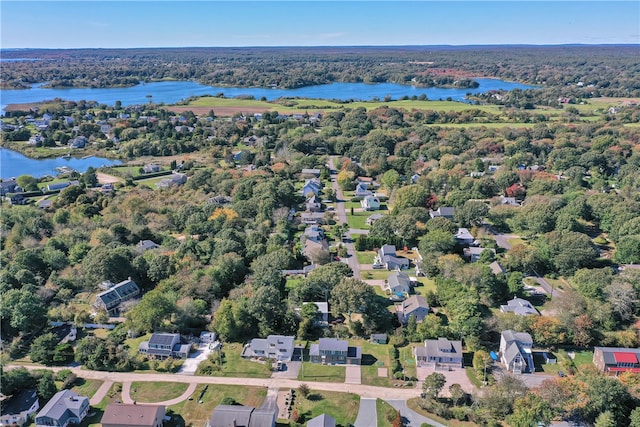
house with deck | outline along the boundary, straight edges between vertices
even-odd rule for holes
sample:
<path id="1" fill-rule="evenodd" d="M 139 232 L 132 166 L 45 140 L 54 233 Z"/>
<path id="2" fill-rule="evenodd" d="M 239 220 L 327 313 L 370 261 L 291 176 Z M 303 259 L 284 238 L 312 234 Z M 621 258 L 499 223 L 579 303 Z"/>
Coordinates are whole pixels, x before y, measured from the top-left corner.
<path id="1" fill-rule="evenodd" d="M 318 344 L 312 344 L 309 353 L 311 363 L 332 364 L 339 364 L 360 365 L 362 357 L 362 348 L 349 346 L 347 341 L 334 338 L 320 338 Z"/>
<path id="2" fill-rule="evenodd" d="M 518 332 L 511 330 L 506 330 L 501 333 L 500 348 L 500 359 L 509 372 L 520 374 L 523 373 L 533 373 L 535 370 L 532 353 L 533 340 L 530 334 L 525 332 Z"/>
<path id="3" fill-rule="evenodd" d="M 362 199 L 360 203 L 362 208 L 364 211 L 368 211 L 379 210 L 381 205 L 379 199 L 373 195 L 367 195 Z"/>
<path id="4" fill-rule="evenodd" d="M 87 415 L 90 407 L 88 397 L 81 396 L 70 390 L 62 390 L 55 394 L 40 411 L 35 418 L 35 423 L 37 427 L 53 426 L 58 427 L 66 427 L 71 424 L 80 424 Z"/>
<path id="5" fill-rule="evenodd" d="M 119 316 L 123 303 L 132 300 L 140 295 L 140 290 L 137 284 L 130 278 L 128 279 L 116 284 L 106 281 L 99 285 L 103 288 L 107 287 L 107 289 L 97 295 L 93 305 L 97 310 L 104 310 L 111 316 Z"/>
<path id="6" fill-rule="evenodd" d="M 462 345 L 461 341 L 453 341 L 446 338 L 439 338 L 435 340 L 425 340 L 424 346 L 419 346 L 414 348 L 414 356 L 418 367 L 432 367 L 436 369 L 441 368 L 459 368 L 463 367 L 463 360 Z"/>
<path id="7" fill-rule="evenodd" d="M 383 245 L 378 252 L 377 256 L 374 260 L 374 265 L 382 266 L 388 270 L 399 270 L 408 269 L 410 264 L 409 259 L 401 257 L 396 256 L 396 249 L 395 245 Z"/>
<path id="8" fill-rule="evenodd" d="M 260 358 L 273 359 L 277 361 L 282 361 L 286 362 L 291 361 L 294 350 L 294 336 L 270 335 L 266 338 L 254 338 L 249 343 L 244 346 L 241 354 L 243 358 Z"/>
<path id="9" fill-rule="evenodd" d="M 168 358 L 185 359 L 187 358 L 191 349 L 191 344 L 181 344 L 181 338 L 179 334 L 165 333 L 154 333 L 149 340 L 141 342 L 138 348 L 138 352 L 145 355 L 151 359 L 156 359 L 163 360 Z"/>
<path id="10" fill-rule="evenodd" d="M 389 276 L 385 284 L 385 290 L 391 294 L 392 296 L 396 296 L 404 299 L 408 296 L 411 290 L 411 282 L 409 276 L 406 275 L 397 271 L 393 271 Z"/>

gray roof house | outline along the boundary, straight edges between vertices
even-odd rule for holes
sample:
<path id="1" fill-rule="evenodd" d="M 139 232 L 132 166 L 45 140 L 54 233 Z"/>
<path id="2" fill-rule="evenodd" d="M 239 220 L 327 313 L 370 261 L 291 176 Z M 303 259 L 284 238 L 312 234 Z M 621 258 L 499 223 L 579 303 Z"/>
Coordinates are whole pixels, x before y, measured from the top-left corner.
<path id="1" fill-rule="evenodd" d="M 336 420 L 332 417 L 326 414 L 322 414 L 308 421 L 307 427 L 336 427 Z"/>
<path id="2" fill-rule="evenodd" d="M 439 338 L 436 340 L 426 340 L 424 347 L 414 347 L 414 354 L 417 366 L 436 367 L 449 367 L 454 368 L 459 367 L 463 367 L 463 360 L 462 345 L 461 341 L 451 341 L 445 338 Z"/>
<path id="3" fill-rule="evenodd" d="M 531 350 L 533 342 L 530 334 L 523 332 L 516 332 L 512 330 L 506 330 L 501 333 L 500 350 L 500 360 L 506 367 L 508 371 L 520 374 L 526 372 L 535 372 L 534 364 Z"/>
<path id="4" fill-rule="evenodd" d="M 148 174 L 149 173 L 153 173 L 160 172 L 161 170 L 161 166 L 157 164 L 145 164 L 143 168 L 144 173 Z"/>
<path id="5" fill-rule="evenodd" d="M 356 186 L 355 191 L 354 193 L 355 197 L 362 197 L 369 196 L 373 194 L 372 191 L 368 190 L 367 187 L 367 183 L 358 183 Z"/>
<path id="6" fill-rule="evenodd" d="M 381 265 L 390 270 L 398 270 L 405 269 L 409 268 L 409 260 L 406 258 L 401 258 L 396 256 L 396 247 L 393 245 L 383 245 L 378 252 L 378 254 L 373 264 Z"/>
<path id="7" fill-rule="evenodd" d="M 312 262 L 315 262 L 317 257 L 321 254 L 325 252 L 329 253 L 329 246 L 326 240 L 314 241 L 309 239 L 305 239 L 304 246 L 302 250 L 302 254 L 308 259 Z"/>
<path id="8" fill-rule="evenodd" d="M 181 338 L 179 334 L 161 333 L 154 333 L 148 341 L 144 341 L 140 343 L 138 350 L 139 353 L 147 355 L 149 358 L 158 359 L 166 359 L 170 357 L 181 359 L 187 358 L 190 352 L 191 346 L 190 344 L 181 344 Z"/>
<path id="9" fill-rule="evenodd" d="M 7 180 L 3 180 L 0 184 L 0 196 L 5 196 L 6 194 L 14 192 L 16 187 L 17 187 L 17 183 L 15 179 L 9 179 Z"/>
<path id="10" fill-rule="evenodd" d="M 378 220 L 382 218 L 384 216 L 381 214 L 371 214 L 366 220 L 366 225 L 371 226 Z"/>
<path id="11" fill-rule="evenodd" d="M 495 249 L 489 248 L 472 247 L 468 247 L 463 249 L 463 255 L 469 259 L 471 263 L 476 262 L 480 259 L 481 254 L 485 251 L 491 251 L 495 257 L 496 252 Z"/>
<path id="12" fill-rule="evenodd" d="M 310 212 L 319 212 L 322 210 L 322 206 L 321 201 L 314 192 L 309 199 L 307 199 L 305 203 L 305 209 Z"/>
<path id="13" fill-rule="evenodd" d="M 315 225 L 311 225 L 307 227 L 306 227 L 304 231 L 304 236 L 307 240 L 311 240 L 315 242 L 320 242 L 318 241 L 324 240 L 325 236 L 323 228 L 319 226 Z"/>
<path id="14" fill-rule="evenodd" d="M 312 344 L 309 353 L 311 363 L 334 364 L 351 364 L 360 365 L 362 357 L 362 347 L 351 347 L 346 340 L 339 340 L 335 338 L 320 338 L 318 344 Z"/>
<path id="15" fill-rule="evenodd" d="M 440 207 L 436 210 L 430 210 L 429 213 L 430 217 L 433 218 L 440 217 L 444 217 L 448 219 L 453 219 L 455 211 L 455 208 L 451 207 Z"/>
<path id="16" fill-rule="evenodd" d="M 537 309 L 535 309 L 529 301 L 517 297 L 508 301 L 506 305 L 501 305 L 500 309 L 502 313 L 512 312 L 517 315 L 523 316 L 532 315 L 540 315 Z"/>
<path id="17" fill-rule="evenodd" d="M 278 413 L 277 406 L 256 408 L 238 405 L 218 405 L 214 410 L 210 418 L 205 425 L 207 427 L 275 427 Z"/>
<path id="18" fill-rule="evenodd" d="M 325 214 L 324 212 L 302 212 L 300 215 L 301 222 L 305 224 L 321 224 L 324 222 L 324 218 Z"/>
<path id="19" fill-rule="evenodd" d="M 413 295 L 397 305 L 397 313 L 399 321 L 404 324 L 408 323 L 409 317 L 413 315 L 418 323 L 422 322 L 428 314 L 430 310 L 429 306 L 425 298 L 421 295 Z"/>
<path id="20" fill-rule="evenodd" d="M 380 200 L 376 197 L 373 195 L 366 195 L 361 201 L 360 203 L 363 210 L 367 211 L 371 211 L 380 209 Z"/>
<path id="21" fill-rule="evenodd" d="M 328 302 L 303 302 L 302 305 L 311 304 L 315 304 L 318 308 L 314 322 L 318 326 L 328 326 L 329 315 Z"/>
<path id="22" fill-rule="evenodd" d="M 457 243 L 463 245 L 468 245 L 472 244 L 475 239 L 474 237 L 467 228 L 458 228 L 458 229 L 454 237 Z"/>
<path id="23" fill-rule="evenodd" d="M 316 168 L 305 168 L 301 170 L 301 175 L 307 177 L 319 177 L 321 173 L 321 170 Z"/>
<path id="24" fill-rule="evenodd" d="M 156 249 L 160 247 L 161 246 L 151 240 L 142 240 L 138 242 L 136 246 L 136 250 L 143 252 L 148 251 L 146 250 Z"/>
<path id="25" fill-rule="evenodd" d="M 175 173 L 175 172 L 171 174 L 170 178 L 164 179 L 160 181 L 156 184 L 156 187 L 161 188 L 167 188 L 181 185 L 187 182 L 187 174 Z"/>
<path id="26" fill-rule="evenodd" d="M 0 401 L 0 425 L 5 426 L 15 425 L 22 426 L 27 422 L 31 414 L 34 414 L 39 408 L 39 401 L 35 390 L 23 390 L 14 394 L 9 398 Z"/>
<path id="27" fill-rule="evenodd" d="M 385 285 L 385 290 L 389 291 L 392 294 L 390 295 L 405 298 L 410 293 L 411 285 L 410 277 L 406 275 L 397 271 L 393 271 L 388 277 L 387 281 Z"/>
<path id="28" fill-rule="evenodd" d="M 94 308 L 106 310 L 111 315 L 118 315 L 120 311 L 120 307 L 123 302 L 130 300 L 136 297 L 140 294 L 140 289 L 134 281 L 130 278 L 114 285 L 109 282 L 102 282 L 109 284 L 110 288 L 98 294 L 94 303 Z"/>
<path id="29" fill-rule="evenodd" d="M 307 180 L 303 186 L 302 190 L 302 194 L 306 197 L 311 196 L 309 195 L 314 194 L 318 195 L 319 194 L 322 187 L 322 185 L 321 181 L 317 178 L 313 178 L 308 180 Z"/>
<path id="30" fill-rule="evenodd" d="M 79 395 L 70 390 L 62 390 L 55 394 L 36 416 L 35 421 L 36 426 L 47 426 L 66 427 L 70 424 L 80 424 L 87 414 L 89 410 L 89 398 Z"/>
<path id="31" fill-rule="evenodd" d="M 242 351 L 242 357 L 247 358 L 263 358 L 274 359 L 278 361 L 291 361 L 294 349 L 294 336 L 270 335 L 265 339 L 261 338 L 255 338 L 251 340 L 251 342 L 245 345 Z"/>

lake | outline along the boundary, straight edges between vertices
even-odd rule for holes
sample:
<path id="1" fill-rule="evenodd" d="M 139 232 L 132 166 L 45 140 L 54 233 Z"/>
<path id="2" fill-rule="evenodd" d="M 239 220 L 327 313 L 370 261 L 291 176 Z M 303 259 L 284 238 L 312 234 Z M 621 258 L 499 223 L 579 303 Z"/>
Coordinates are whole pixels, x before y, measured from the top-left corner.
<path id="1" fill-rule="evenodd" d="M 424 93 L 429 99 L 434 100 L 450 98 L 457 101 L 465 101 L 465 96 L 469 93 L 481 93 L 496 90 L 528 89 L 532 86 L 495 79 L 476 79 L 481 86 L 473 89 L 441 88 L 427 88 L 389 83 L 368 84 L 362 83 L 339 83 L 311 86 L 294 89 L 249 88 L 208 86 L 189 81 L 169 81 L 145 83 L 130 87 L 118 88 L 43 88 L 41 83 L 32 85 L 32 89 L 16 90 L 0 90 L 1 109 L 10 104 L 32 103 L 57 98 L 74 101 L 85 100 L 112 105 L 117 101 L 121 101 L 122 105 L 144 104 L 150 102 L 172 104 L 191 96 L 214 95 L 221 93 L 230 98 L 248 94 L 258 99 L 264 97 L 269 100 L 285 97 L 350 100 L 371 100 L 375 98 L 384 99 L 387 95 L 396 100 L 404 96 L 419 96 Z"/>
<path id="2" fill-rule="evenodd" d="M 25 156 L 18 152 L 4 148 L 0 148 L 0 178 L 5 179 L 26 174 L 36 177 L 42 177 L 46 175 L 57 176 L 56 168 L 65 166 L 83 173 L 90 167 L 99 168 L 97 167 L 121 164 L 120 160 L 112 160 L 98 157 L 78 158 L 73 157 L 69 158 L 61 158 L 33 159 Z M 61 156 L 67 151 L 61 151 Z"/>

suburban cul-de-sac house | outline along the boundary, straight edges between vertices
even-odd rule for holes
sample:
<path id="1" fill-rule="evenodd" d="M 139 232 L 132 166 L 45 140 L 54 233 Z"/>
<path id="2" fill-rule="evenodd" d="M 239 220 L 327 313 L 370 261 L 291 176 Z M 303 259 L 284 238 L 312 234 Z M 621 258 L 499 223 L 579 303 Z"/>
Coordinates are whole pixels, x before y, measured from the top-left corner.
<path id="1" fill-rule="evenodd" d="M 347 340 L 339 340 L 335 338 L 320 338 L 318 344 L 312 344 L 309 352 L 310 362 L 314 363 L 331 364 L 339 364 L 360 365 L 362 357 L 362 348 L 349 346 Z"/>
<path id="2" fill-rule="evenodd" d="M 424 367 L 445 368 L 458 368 L 463 367 L 463 360 L 462 345 L 461 341 L 452 341 L 445 338 L 439 338 L 436 340 L 425 340 L 425 345 L 422 347 L 419 346 L 414 348 L 414 354 L 417 366 Z"/>
<path id="3" fill-rule="evenodd" d="M 77 394 L 70 390 L 62 390 L 55 394 L 40 411 L 35 418 L 36 427 L 45 426 L 66 427 L 70 424 L 80 424 L 88 413 L 90 407 L 88 398 Z"/>
<path id="4" fill-rule="evenodd" d="M 150 358 L 163 360 L 170 357 L 180 359 L 188 358 L 191 348 L 191 344 L 181 344 L 181 338 L 179 334 L 161 333 L 154 333 L 148 341 L 144 341 L 140 343 L 138 350 L 139 353 L 147 355 Z"/>
<path id="5" fill-rule="evenodd" d="M 380 249 L 374 261 L 374 265 L 380 265 L 389 270 L 400 270 L 409 268 L 409 259 L 396 256 L 396 247 L 393 245 L 383 245 Z"/>
<path id="6" fill-rule="evenodd" d="M 518 332 L 511 330 L 506 330 L 501 333 L 500 350 L 500 357 L 501 361 L 506 367 L 508 371 L 519 374 L 527 372 L 535 373 L 535 370 L 532 353 L 533 340 L 530 334 L 525 332 Z"/>
<path id="7" fill-rule="evenodd" d="M 273 359 L 279 361 L 291 361 L 294 350 L 294 336 L 270 335 L 266 338 L 255 338 L 251 340 L 251 342 L 245 345 L 242 351 L 242 357 L 247 358 L 262 358 Z"/>

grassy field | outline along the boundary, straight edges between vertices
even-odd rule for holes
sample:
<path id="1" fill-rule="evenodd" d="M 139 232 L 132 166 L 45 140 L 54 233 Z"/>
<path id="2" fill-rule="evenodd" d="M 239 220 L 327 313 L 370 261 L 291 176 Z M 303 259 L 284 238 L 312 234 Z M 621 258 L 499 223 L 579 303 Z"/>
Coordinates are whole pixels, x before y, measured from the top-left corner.
<path id="1" fill-rule="evenodd" d="M 397 414 L 397 410 L 389 404 L 381 399 L 377 399 L 376 402 L 377 422 L 378 426 L 385 426 L 392 425 L 395 418 Z"/>
<path id="2" fill-rule="evenodd" d="M 354 215 L 350 215 L 350 211 L 347 211 L 347 221 L 350 228 L 359 229 L 367 229 L 371 228 L 366 224 L 366 221 L 371 214 L 371 212 L 354 212 Z"/>
<path id="3" fill-rule="evenodd" d="M 159 177 L 151 178 L 147 179 L 143 179 L 136 181 L 136 184 L 142 186 L 146 186 L 152 189 L 157 189 L 156 184 L 161 181 L 168 178 L 166 177 L 168 176 L 161 176 Z"/>
<path id="4" fill-rule="evenodd" d="M 210 385 L 206 386 L 201 384 L 196 389 L 191 398 L 172 406 L 168 407 L 168 412 L 174 413 L 172 421 L 172 425 L 180 425 L 203 426 L 210 417 L 214 408 L 220 403 L 223 398 L 228 397 L 232 398 L 237 402 L 241 404 L 256 407 L 261 405 L 266 395 L 266 389 L 258 387 L 222 385 Z"/>
<path id="5" fill-rule="evenodd" d="M 390 345 L 376 344 L 361 340 L 350 340 L 350 346 L 362 346 L 363 359 L 361 368 L 362 384 L 387 387 L 391 386 L 392 372 L 392 368 L 391 363 L 392 357 L 391 353 L 394 348 Z M 387 375 L 383 377 L 378 377 L 378 368 L 387 368 Z"/>
<path id="6" fill-rule="evenodd" d="M 376 270 L 365 270 L 361 271 L 361 276 L 363 279 L 372 280 L 386 280 L 388 277 L 390 273 L 388 270 L 384 269 L 378 269 Z"/>
<path id="7" fill-rule="evenodd" d="M 298 375 L 299 380 L 309 381 L 330 382 L 345 382 L 345 366 L 337 366 L 325 365 L 308 362 L 303 362 L 303 364 Z"/>
<path id="8" fill-rule="evenodd" d="M 425 297 L 428 291 L 436 292 L 436 287 L 435 282 L 433 279 L 425 277 L 417 277 L 418 281 L 421 285 L 414 287 L 416 294 L 424 295 Z"/>
<path id="9" fill-rule="evenodd" d="M 306 399 L 298 395 L 295 402 L 294 410 L 297 410 L 300 417 L 299 422 L 303 425 L 311 419 L 324 413 L 330 415 L 336 419 L 336 425 L 346 427 L 353 425 L 358 413 L 360 402 L 360 397 L 356 394 L 322 391 L 312 391 Z M 290 425 L 285 423 L 281 425 Z"/>
<path id="10" fill-rule="evenodd" d="M 130 396 L 135 401 L 143 403 L 151 403 L 160 402 L 176 398 L 183 394 L 189 385 L 185 383 L 161 382 L 133 382 L 131 385 L 131 391 Z"/>
<path id="11" fill-rule="evenodd" d="M 223 363 L 221 369 L 215 369 L 208 375 L 212 376 L 227 377 L 267 378 L 271 377 L 271 366 L 267 363 L 255 362 L 241 358 L 242 345 L 237 343 L 230 343 L 223 346 Z M 214 362 L 217 356 L 217 352 L 210 356 L 209 360 L 202 362 L 197 371 L 201 372 L 209 366 L 217 367 Z"/>
<path id="12" fill-rule="evenodd" d="M 503 122 L 493 123 L 485 123 L 476 122 L 472 123 L 452 123 L 440 124 L 436 123 L 432 124 L 428 124 L 425 126 L 432 127 L 461 128 L 482 128 L 482 127 L 490 129 L 515 128 L 533 128 L 535 125 L 535 123 L 524 123 L 520 122 L 512 123 Z"/>
<path id="13" fill-rule="evenodd" d="M 358 251 L 356 252 L 358 263 L 361 264 L 373 264 L 374 259 L 376 255 L 377 254 L 373 251 Z"/>
<path id="14" fill-rule="evenodd" d="M 72 390 L 78 394 L 84 396 L 91 398 L 97 391 L 104 382 L 101 380 L 90 379 L 78 378 L 73 386 Z"/>
<path id="15" fill-rule="evenodd" d="M 129 346 L 129 352 L 132 356 L 136 356 L 138 353 L 138 349 L 140 345 L 143 341 L 147 341 L 151 338 L 151 334 L 147 334 L 136 338 L 132 338 L 125 340 L 125 344 Z"/>
<path id="16" fill-rule="evenodd" d="M 407 400 L 407 407 L 412 410 L 424 416 L 432 419 L 444 425 L 451 427 L 468 427 L 477 426 L 477 424 L 470 422 L 459 421 L 454 419 L 448 420 L 442 418 L 434 414 L 428 412 L 422 409 L 419 405 L 420 398 L 418 397 Z"/>
<path id="17" fill-rule="evenodd" d="M 415 361 L 413 354 L 413 350 L 414 346 L 410 345 L 399 348 L 399 360 L 404 369 L 405 376 L 410 377 L 417 377 L 417 371 Z"/>

